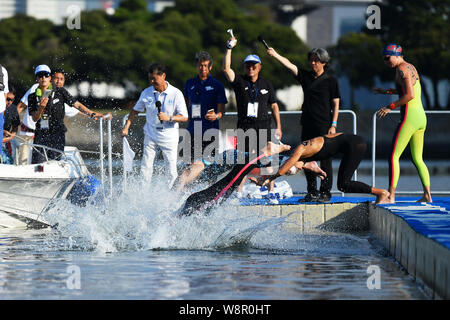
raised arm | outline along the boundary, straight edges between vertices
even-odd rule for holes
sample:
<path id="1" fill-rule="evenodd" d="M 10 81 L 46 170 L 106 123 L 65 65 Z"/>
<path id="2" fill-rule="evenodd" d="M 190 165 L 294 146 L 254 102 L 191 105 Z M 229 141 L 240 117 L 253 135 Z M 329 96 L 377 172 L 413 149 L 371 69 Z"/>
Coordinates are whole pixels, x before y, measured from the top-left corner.
<path id="1" fill-rule="evenodd" d="M 272 47 L 268 49 L 267 48 L 267 53 L 271 56 L 275 58 L 277 60 L 284 66 L 288 69 L 296 76 L 298 75 L 298 67 L 292 63 L 286 58 L 277 53 Z"/>
<path id="2" fill-rule="evenodd" d="M 223 65 L 222 67 L 226 77 L 229 82 L 234 82 L 235 78 L 235 73 L 231 68 L 231 56 L 232 48 L 234 48 L 235 47 L 237 43 L 237 39 L 235 38 L 230 38 L 227 42 L 227 47 L 223 61 Z"/>

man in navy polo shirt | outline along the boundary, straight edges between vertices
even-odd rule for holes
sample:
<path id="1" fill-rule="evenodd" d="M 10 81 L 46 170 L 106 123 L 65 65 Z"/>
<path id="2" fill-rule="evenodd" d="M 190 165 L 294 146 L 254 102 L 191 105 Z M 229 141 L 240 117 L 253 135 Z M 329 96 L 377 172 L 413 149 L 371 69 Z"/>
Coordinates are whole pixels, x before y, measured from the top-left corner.
<path id="1" fill-rule="evenodd" d="M 196 61 L 197 76 L 186 81 L 184 88 L 184 94 L 189 112 L 189 120 L 187 129 L 191 138 L 191 164 L 183 173 L 177 186 L 179 190 L 183 188 L 185 184 L 190 182 L 198 176 L 204 168 L 204 164 L 208 164 L 208 160 L 212 161 L 215 154 L 214 150 L 218 148 L 219 141 L 213 140 L 218 137 L 219 125 L 219 121 L 225 112 L 225 104 L 228 102 L 225 93 L 224 85 L 210 75 L 212 69 L 213 61 L 211 56 L 208 52 L 202 51 L 197 53 L 195 57 Z M 209 145 L 211 146 L 205 153 L 205 148 Z"/>

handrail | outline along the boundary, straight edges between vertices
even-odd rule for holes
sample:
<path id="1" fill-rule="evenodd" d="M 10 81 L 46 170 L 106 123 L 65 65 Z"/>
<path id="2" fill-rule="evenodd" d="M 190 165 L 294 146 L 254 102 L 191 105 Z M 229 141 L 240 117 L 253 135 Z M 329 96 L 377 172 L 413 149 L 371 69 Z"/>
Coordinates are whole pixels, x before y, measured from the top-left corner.
<path id="1" fill-rule="evenodd" d="M 352 110 L 339 110 L 339 114 L 344 113 L 350 114 L 352 117 L 352 128 L 353 134 L 357 134 L 357 126 L 356 113 Z M 298 115 L 302 114 L 302 110 L 299 110 L 295 111 L 280 111 L 280 115 Z M 124 191 L 126 189 L 127 175 L 125 168 L 123 166 L 123 187 Z M 237 116 L 237 112 L 227 112 L 223 115 L 226 116 Z M 122 127 L 124 126 L 127 119 L 128 119 L 128 115 L 125 115 L 122 119 Z M 137 116 L 141 117 L 147 115 L 144 113 L 139 113 Z M 344 193 L 340 191 L 332 191 L 332 193 L 340 193 L 344 196 Z M 354 179 L 357 180 L 357 169 L 354 174 Z M 122 160 L 123 158 L 123 148 L 122 150 Z M 269 114 L 271 113 L 270 111 Z"/>
<path id="2" fill-rule="evenodd" d="M 377 112 L 375 112 L 372 117 L 373 130 L 372 131 L 372 187 L 375 187 L 376 174 L 376 142 L 377 120 Z M 450 111 L 442 110 L 425 110 L 425 114 L 450 114 Z M 420 194 L 424 191 L 396 191 L 396 193 L 401 194 Z M 432 191 L 431 194 L 450 194 L 450 191 Z M 389 112 L 398 114 L 401 111 L 397 110 L 393 110 Z"/>
<path id="3" fill-rule="evenodd" d="M 109 195 L 112 199 L 113 184 L 112 169 L 112 141 L 111 126 L 111 122 L 112 118 L 110 114 L 107 114 L 103 119 L 103 117 L 99 119 L 99 135 L 100 139 L 99 143 L 100 155 L 99 163 L 100 161 L 101 183 L 104 190 L 104 184 L 105 178 L 104 171 L 103 158 L 104 160 L 103 147 L 104 144 L 103 139 L 103 123 L 104 119 L 108 120 L 107 127 L 107 131 L 108 153 L 108 162 L 109 184 Z"/>

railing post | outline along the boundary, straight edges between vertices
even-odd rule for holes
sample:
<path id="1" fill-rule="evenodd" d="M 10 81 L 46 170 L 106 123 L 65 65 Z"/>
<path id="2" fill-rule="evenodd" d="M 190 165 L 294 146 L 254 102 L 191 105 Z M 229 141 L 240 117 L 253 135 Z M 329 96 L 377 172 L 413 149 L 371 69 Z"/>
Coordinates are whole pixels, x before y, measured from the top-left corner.
<path id="1" fill-rule="evenodd" d="M 99 158 L 100 167 L 101 185 L 103 190 L 104 190 L 105 184 L 104 185 L 105 180 L 104 175 L 104 166 L 103 161 L 104 157 L 103 148 L 103 118 L 100 118 L 99 125 L 99 132 L 100 130 L 99 137 L 100 141 L 99 142 L 99 146 L 100 160 Z"/>
<path id="2" fill-rule="evenodd" d="M 126 191 L 127 179 L 127 172 L 125 169 L 124 148 L 125 150 L 124 146 L 123 137 L 122 140 L 122 157 L 123 169 L 122 167 L 123 175 L 123 189 L 124 193 Z M 128 118 L 128 115 L 125 115 L 122 120 L 122 128 L 123 128 Z"/>
<path id="3" fill-rule="evenodd" d="M 375 166 L 376 158 L 376 123 L 377 125 L 376 118 L 377 114 L 376 111 L 373 115 L 372 120 L 373 125 L 372 136 L 372 187 L 375 187 L 375 183 L 376 175 L 375 170 L 376 164 Z"/>
<path id="4" fill-rule="evenodd" d="M 111 116 L 109 116 L 107 117 L 108 123 L 108 128 L 107 132 L 108 138 L 108 160 L 109 178 L 109 182 L 110 188 L 109 192 L 111 199 L 112 197 L 113 185 L 113 181 L 112 162 L 112 135 L 111 130 L 112 132 L 111 125 L 111 120 L 112 122 Z"/>

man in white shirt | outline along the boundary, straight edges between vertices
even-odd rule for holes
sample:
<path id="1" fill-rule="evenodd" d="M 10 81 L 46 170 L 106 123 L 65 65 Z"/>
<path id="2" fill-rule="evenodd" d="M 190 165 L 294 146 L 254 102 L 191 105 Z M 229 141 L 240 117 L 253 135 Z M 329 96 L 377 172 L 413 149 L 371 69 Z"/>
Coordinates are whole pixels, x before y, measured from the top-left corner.
<path id="1" fill-rule="evenodd" d="M 178 122 L 188 122 L 188 113 L 184 97 L 181 91 L 168 83 L 166 79 L 165 67 L 158 63 L 153 63 L 149 68 L 148 75 L 151 86 L 143 90 L 138 101 L 130 112 L 127 120 L 121 133 L 122 136 L 127 136 L 131 123 L 140 112 L 146 112 L 146 123 L 144 126 L 144 132 L 145 136 L 143 157 L 141 163 L 141 172 L 145 180 L 150 182 L 153 172 L 153 165 L 156 154 L 157 147 L 161 149 L 169 176 L 169 188 L 171 188 L 178 174 L 176 166 L 179 136 Z"/>
<path id="2" fill-rule="evenodd" d="M 4 112 L 6 108 L 6 95 L 7 95 L 9 91 L 8 82 L 8 74 L 6 68 L 4 68 L 1 64 L 0 66 L 0 129 L 1 127 L 0 134 L 0 155 L 1 157 L 2 150 L 1 146 L 3 139 L 4 113 Z"/>

